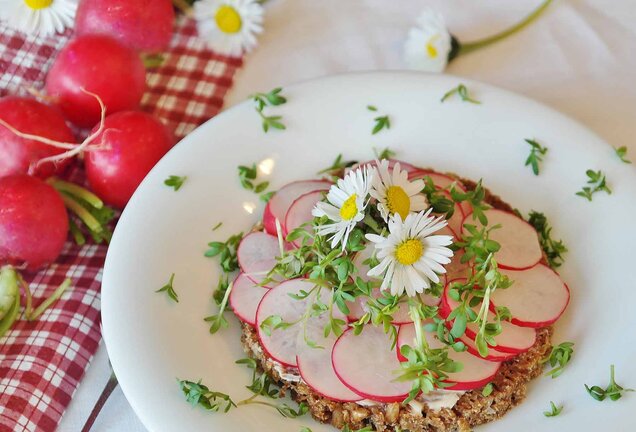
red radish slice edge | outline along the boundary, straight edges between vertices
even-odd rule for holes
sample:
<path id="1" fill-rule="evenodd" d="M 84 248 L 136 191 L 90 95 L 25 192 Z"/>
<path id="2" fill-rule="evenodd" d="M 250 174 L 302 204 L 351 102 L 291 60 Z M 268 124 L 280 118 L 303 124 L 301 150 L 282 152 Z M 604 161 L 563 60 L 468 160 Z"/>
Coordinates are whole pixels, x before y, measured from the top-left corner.
<path id="1" fill-rule="evenodd" d="M 234 313 L 240 320 L 253 326 L 256 324 L 256 312 L 259 304 L 263 297 L 269 290 L 256 284 L 241 272 L 233 283 L 229 297 L 229 301 Z"/>
<path id="2" fill-rule="evenodd" d="M 515 270 L 501 270 L 501 272 L 515 282 L 509 288 L 502 290 L 496 290 L 491 297 L 491 310 L 495 311 L 496 305 L 508 307 L 512 316 L 511 322 L 516 325 L 524 327 L 540 328 L 550 325 L 557 321 L 566 309 L 570 299 L 570 290 L 557 273 L 545 264 L 540 263 L 529 269 L 519 271 Z"/>
<path id="3" fill-rule="evenodd" d="M 252 232 L 245 236 L 241 241 L 237 250 L 237 257 L 240 268 L 245 275 L 256 284 L 260 284 L 265 278 L 267 274 L 277 263 L 276 259 L 280 254 L 280 245 L 277 237 L 268 234 L 264 232 Z M 268 283 L 265 288 L 271 288 L 274 286 Z"/>
<path id="4" fill-rule="evenodd" d="M 288 210 L 295 200 L 306 193 L 321 190 L 328 190 L 333 183 L 326 180 L 301 180 L 286 184 L 277 191 L 268 202 L 264 210 L 263 217 L 263 224 L 266 232 L 272 235 L 277 235 L 276 224 L 276 219 L 278 219 L 280 224 L 283 224 Z"/>
<path id="5" fill-rule="evenodd" d="M 316 284 L 306 279 L 297 278 L 285 281 L 268 291 L 259 304 L 256 314 L 256 329 L 262 347 L 269 357 L 288 367 L 296 367 L 296 339 L 299 331 L 302 331 L 302 325 L 298 324 L 284 329 L 273 330 L 268 336 L 261 327 L 262 323 L 269 317 L 273 315 L 278 315 L 286 322 L 296 322 L 306 311 L 308 302 L 313 302 L 315 298 L 314 294 L 300 300 L 292 298 L 289 294 L 299 294 L 301 290 L 310 291 Z M 321 289 L 321 300 L 324 304 L 329 301 L 328 294 L 329 290 Z"/>
<path id="6" fill-rule="evenodd" d="M 452 348 L 448 350 L 448 355 L 451 360 L 459 362 L 463 365 L 463 369 L 458 372 L 448 374 L 447 382 L 455 384 L 445 389 L 449 390 L 471 390 L 482 387 L 492 380 L 501 366 L 501 362 L 490 361 L 473 355 L 468 352 L 456 352 Z M 414 324 L 400 326 L 397 345 L 398 356 L 403 358 L 399 350 L 405 344 L 413 344 L 415 337 L 415 329 Z M 431 348 L 441 348 L 445 345 L 435 337 L 435 333 L 423 331 L 424 336 Z"/>
<path id="7" fill-rule="evenodd" d="M 313 221 L 312 211 L 316 204 L 324 198 L 324 191 L 319 190 L 317 191 L 309 192 L 302 195 L 293 202 L 286 214 L 283 227 L 283 231 L 285 238 L 290 232 L 308 222 L 310 224 L 304 228 L 307 230 L 312 230 L 311 222 Z M 300 245 L 300 241 L 294 241 L 294 246 L 299 247 Z"/>
<path id="8" fill-rule="evenodd" d="M 339 379 L 350 389 L 364 398 L 380 402 L 396 402 L 404 400 L 410 391 L 411 383 L 394 381 L 396 375 L 392 373 L 400 368 L 400 364 L 395 355 L 389 336 L 381 329 L 372 325 L 366 325 L 361 334 L 356 336 L 350 327 L 337 340 L 332 351 L 332 361 L 333 367 Z"/>

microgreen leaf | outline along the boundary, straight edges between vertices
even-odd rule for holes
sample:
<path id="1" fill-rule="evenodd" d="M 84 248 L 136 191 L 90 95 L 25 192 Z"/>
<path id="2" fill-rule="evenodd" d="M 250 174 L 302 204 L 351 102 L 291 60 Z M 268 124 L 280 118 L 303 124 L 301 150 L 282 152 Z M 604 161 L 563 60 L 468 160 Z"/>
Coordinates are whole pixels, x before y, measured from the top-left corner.
<path id="1" fill-rule="evenodd" d="M 532 210 L 529 214 L 528 221 L 535 229 L 539 235 L 539 240 L 550 267 L 555 268 L 561 266 L 564 261 L 563 256 L 568 250 L 562 240 L 556 240 L 551 237 L 552 229 L 549 224 L 545 215 L 542 213 Z"/>
<path id="2" fill-rule="evenodd" d="M 493 384 L 494 383 L 490 382 L 482 389 L 482 395 L 485 396 L 489 396 L 493 391 Z"/>
<path id="3" fill-rule="evenodd" d="M 627 152 L 627 148 L 626 146 L 622 146 L 620 147 L 614 148 L 615 152 L 615 154 L 619 157 L 622 162 L 627 164 L 631 164 L 632 162 L 626 158 Z"/>
<path id="4" fill-rule="evenodd" d="M 261 118 L 264 132 L 269 132 L 270 128 L 282 130 L 285 130 L 285 125 L 281 122 L 282 116 L 268 116 L 263 112 L 265 107 L 270 106 L 279 106 L 286 103 L 287 99 L 281 95 L 282 89 L 280 87 L 274 89 L 267 93 L 255 93 L 249 97 L 255 102 L 255 109 Z"/>
<path id="5" fill-rule="evenodd" d="M 539 164 L 542 160 L 543 156 L 548 152 L 548 148 L 540 145 L 536 140 L 532 139 L 525 139 L 525 142 L 531 146 L 530 154 L 526 160 L 525 165 L 526 166 L 530 165 L 534 174 L 539 176 Z"/>
<path id="6" fill-rule="evenodd" d="M 390 121 L 388 115 L 384 115 L 386 116 L 379 116 L 375 118 L 374 117 L 375 124 L 372 130 L 372 134 L 376 134 L 379 132 L 384 129 L 390 129 L 391 126 Z"/>
<path id="7" fill-rule="evenodd" d="M 224 242 L 214 241 L 207 244 L 209 248 L 203 255 L 207 257 L 218 257 L 221 268 L 224 272 L 229 273 L 238 269 L 238 259 L 236 254 L 239 244 L 243 237 L 242 231 L 241 233 L 231 236 Z"/>
<path id="8" fill-rule="evenodd" d="M 222 328 L 226 328 L 230 325 L 224 315 L 227 306 L 230 293 L 232 289 L 233 283 L 227 283 L 227 279 L 224 280 L 227 285 L 224 291 L 223 297 L 219 305 L 219 310 L 217 314 L 206 317 L 203 321 L 211 323 L 209 331 L 212 335 L 217 332 Z M 221 288 L 223 281 L 222 277 L 219 282 L 219 291 Z"/>
<path id="9" fill-rule="evenodd" d="M 334 161 L 331 166 L 320 171 L 316 174 L 326 174 L 324 173 L 335 175 L 340 173 L 340 171 L 357 163 L 356 161 L 343 161 L 343 155 L 339 154 Z"/>
<path id="10" fill-rule="evenodd" d="M 186 398 L 186 401 L 194 407 L 199 406 L 209 411 L 218 411 L 224 403 L 223 412 L 227 412 L 233 407 L 237 406 L 228 394 L 212 391 L 205 385 L 201 384 L 201 380 L 196 382 L 185 380 L 181 380 L 177 379 L 179 386 Z"/>
<path id="11" fill-rule="evenodd" d="M 608 398 L 613 401 L 615 401 L 619 399 L 623 396 L 623 392 L 632 392 L 636 390 L 630 389 L 626 389 L 616 383 L 615 378 L 615 366 L 610 364 L 610 382 L 606 388 L 604 389 L 598 386 L 594 386 L 590 387 L 586 384 L 585 385 L 586 390 L 590 396 L 599 401 L 602 401 Z"/>
<path id="12" fill-rule="evenodd" d="M 550 401 L 551 408 L 550 411 L 545 411 L 543 412 L 544 416 L 549 417 L 554 417 L 560 414 L 563 409 L 563 405 L 557 407 L 553 401 Z"/>
<path id="13" fill-rule="evenodd" d="M 212 231 L 215 231 L 220 228 L 223 224 L 223 222 L 220 222 L 216 224 L 212 229 Z"/>
<path id="14" fill-rule="evenodd" d="M 180 176 L 170 175 L 164 182 L 165 185 L 173 188 L 175 190 L 173 191 L 178 191 L 182 186 L 187 179 L 187 176 Z"/>
<path id="15" fill-rule="evenodd" d="M 387 147 L 388 148 L 384 148 L 380 153 L 374 146 L 373 150 L 375 155 L 378 160 L 388 159 L 392 159 L 396 156 L 396 152 Z"/>
<path id="16" fill-rule="evenodd" d="M 166 292 L 169 298 L 175 302 L 179 302 L 177 293 L 175 291 L 173 287 L 173 283 L 175 275 L 175 273 L 172 273 L 169 279 L 169 282 L 165 285 L 156 291 L 154 292 Z"/>
<path id="17" fill-rule="evenodd" d="M 581 191 L 577 192 L 576 195 L 581 196 L 585 198 L 589 201 L 592 201 L 593 194 L 594 194 L 600 191 L 604 191 L 609 194 L 613 193 L 612 192 L 606 183 L 606 178 L 602 171 L 596 171 L 589 169 L 585 172 L 588 178 L 587 184 L 591 186 L 584 186 Z"/>
<path id="18" fill-rule="evenodd" d="M 471 103 L 476 104 L 481 104 L 481 102 L 470 97 L 467 87 L 463 84 L 459 84 L 458 86 L 450 90 L 444 94 L 440 101 L 443 103 L 452 96 L 456 94 L 460 97 L 462 101 Z"/>

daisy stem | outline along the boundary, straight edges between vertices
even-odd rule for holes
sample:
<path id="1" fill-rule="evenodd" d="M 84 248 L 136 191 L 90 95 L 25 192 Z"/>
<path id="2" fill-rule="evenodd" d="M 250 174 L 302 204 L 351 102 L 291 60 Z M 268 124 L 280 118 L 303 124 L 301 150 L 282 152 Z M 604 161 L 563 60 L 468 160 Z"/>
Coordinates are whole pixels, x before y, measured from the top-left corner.
<path id="1" fill-rule="evenodd" d="M 381 235 L 382 231 L 379 227 L 376 221 L 368 214 L 366 214 L 362 222 L 367 226 L 373 230 L 376 234 Z"/>
<path id="2" fill-rule="evenodd" d="M 457 56 L 469 53 L 490 45 L 504 39 L 509 36 L 523 29 L 537 19 L 545 10 L 553 0 L 544 0 L 539 6 L 523 19 L 516 24 L 498 33 L 480 40 L 465 43 L 461 43 Z"/>

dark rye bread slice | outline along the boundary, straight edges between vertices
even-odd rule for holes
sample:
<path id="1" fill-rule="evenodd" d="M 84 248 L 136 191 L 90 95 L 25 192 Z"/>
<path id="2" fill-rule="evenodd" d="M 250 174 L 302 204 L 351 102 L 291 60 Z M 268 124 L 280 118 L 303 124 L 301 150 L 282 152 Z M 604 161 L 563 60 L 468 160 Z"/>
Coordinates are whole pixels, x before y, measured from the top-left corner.
<path id="1" fill-rule="evenodd" d="M 265 355 L 255 329 L 250 325 L 243 323 L 241 340 L 246 353 L 257 361 L 262 369 L 281 387 L 283 393 L 289 393 L 293 401 L 306 403 L 313 418 L 323 423 L 329 423 L 341 430 L 346 424 L 352 431 L 369 426 L 380 432 L 398 431 L 421 432 L 467 432 L 474 426 L 490 422 L 501 417 L 525 398 L 528 384 L 531 380 L 541 375 L 543 367 L 542 360 L 548 356 L 551 350 L 552 327 L 548 327 L 537 329 L 537 340 L 531 349 L 504 363 L 492 381 L 494 389 L 490 395 L 484 397 L 480 389 L 467 392 L 461 396 L 453 408 L 445 408 L 435 411 L 424 405 L 421 413 L 413 412 L 410 406 L 403 406 L 398 402 L 366 407 L 350 402 L 344 403 L 335 401 L 318 394 L 303 382 L 292 382 L 282 379 L 275 367 L 276 363 Z M 512 212 L 512 207 L 486 189 L 485 201 L 495 208 Z M 459 180 L 467 189 L 472 190 L 477 183 L 449 174 L 445 174 Z"/>

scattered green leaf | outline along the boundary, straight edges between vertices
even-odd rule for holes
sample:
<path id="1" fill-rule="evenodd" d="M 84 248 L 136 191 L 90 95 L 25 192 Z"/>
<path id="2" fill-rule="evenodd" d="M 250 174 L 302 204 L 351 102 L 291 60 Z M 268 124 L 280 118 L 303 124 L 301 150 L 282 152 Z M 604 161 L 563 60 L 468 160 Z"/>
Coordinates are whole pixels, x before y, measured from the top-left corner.
<path id="1" fill-rule="evenodd" d="M 553 268 L 557 268 L 563 264 L 564 260 L 563 256 L 568 250 L 562 240 L 556 240 L 552 238 L 552 228 L 549 224 L 545 215 L 542 213 L 532 210 L 529 214 L 528 221 L 535 229 L 539 235 L 539 240 L 547 259 L 549 265 Z"/>
<path id="2" fill-rule="evenodd" d="M 525 139 L 525 142 L 531 146 L 530 154 L 526 160 L 525 165 L 526 166 L 530 165 L 534 174 L 539 176 L 539 164 L 542 160 L 543 156 L 548 152 L 548 148 L 540 145 L 536 140 L 532 139 Z"/>
<path id="3" fill-rule="evenodd" d="M 445 93 L 441 100 L 442 103 L 448 99 L 455 94 L 456 94 L 460 97 L 462 101 L 471 103 L 476 104 L 481 104 L 481 102 L 470 97 L 468 90 L 464 84 L 459 84 L 458 86 L 452 89 Z"/>
<path id="4" fill-rule="evenodd" d="M 619 399 L 623 396 L 623 392 L 633 392 L 633 389 L 626 389 L 616 383 L 615 378 L 615 369 L 614 365 L 610 365 L 610 382 L 606 388 L 604 389 L 598 386 L 594 386 L 590 387 L 586 384 L 585 385 L 586 390 L 590 396 L 599 401 L 603 401 L 605 399 L 609 397 L 610 400 L 615 401 Z"/>
<path id="5" fill-rule="evenodd" d="M 543 412 L 544 416 L 549 417 L 554 417 L 560 414 L 563 409 L 563 405 L 557 407 L 553 401 L 550 401 L 551 408 L 550 411 L 545 411 Z"/>
<path id="6" fill-rule="evenodd" d="M 619 157 L 622 162 L 629 164 L 633 163 L 632 162 L 626 158 L 627 152 L 627 147 L 625 146 L 620 146 L 622 147 L 614 148 L 615 152 L 615 154 Z"/>
<path id="7" fill-rule="evenodd" d="M 175 275 L 175 273 L 172 273 L 169 279 L 169 282 L 165 285 L 156 291 L 154 292 L 166 292 L 169 298 L 175 302 L 179 302 L 177 293 L 175 291 L 173 287 L 173 283 Z"/>
<path id="8" fill-rule="evenodd" d="M 587 184 L 591 186 L 584 186 L 581 191 L 577 192 L 576 195 L 581 196 L 585 198 L 589 201 L 592 201 L 593 194 L 600 191 L 604 191 L 609 194 L 613 193 L 612 192 L 606 183 L 606 178 L 602 171 L 594 171 L 590 169 L 585 172 L 588 178 Z"/>
<path id="9" fill-rule="evenodd" d="M 482 395 L 486 397 L 492 394 L 494 388 L 493 387 L 493 382 L 489 383 L 482 389 Z"/>
<path id="10" fill-rule="evenodd" d="M 553 369 L 547 372 L 546 375 L 555 378 L 562 374 L 565 367 L 570 361 L 574 352 L 573 348 L 574 344 L 573 342 L 563 342 L 553 347 L 549 357 L 542 362 L 548 362 Z"/>
<path id="11" fill-rule="evenodd" d="M 201 384 L 201 380 L 196 382 L 185 380 L 178 380 L 179 385 L 186 398 L 186 401 L 194 407 L 199 406 L 208 411 L 216 412 L 220 410 L 223 404 L 223 412 L 227 412 L 233 407 L 237 407 L 233 400 L 227 394 L 210 390 L 206 385 Z"/>
<path id="12" fill-rule="evenodd" d="M 177 191 L 182 187 L 183 183 L 187 180 L 187 176 L 180 176 L 170 175 L 164 182 L 165 185 L 171 187 L 176 191 Z"/>

